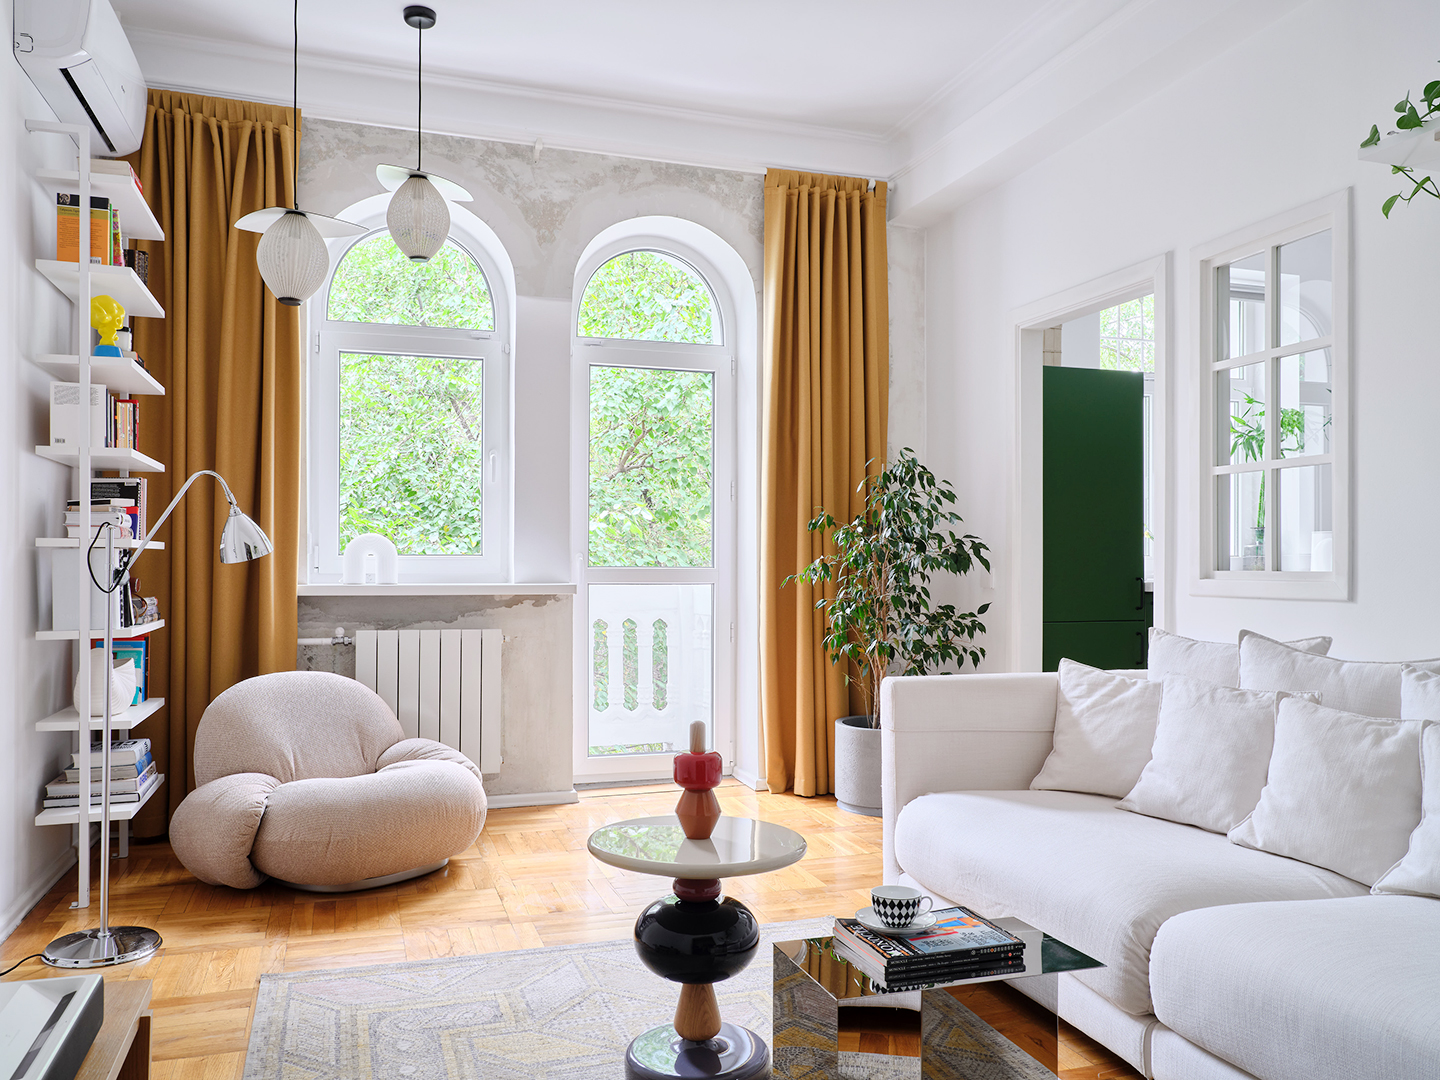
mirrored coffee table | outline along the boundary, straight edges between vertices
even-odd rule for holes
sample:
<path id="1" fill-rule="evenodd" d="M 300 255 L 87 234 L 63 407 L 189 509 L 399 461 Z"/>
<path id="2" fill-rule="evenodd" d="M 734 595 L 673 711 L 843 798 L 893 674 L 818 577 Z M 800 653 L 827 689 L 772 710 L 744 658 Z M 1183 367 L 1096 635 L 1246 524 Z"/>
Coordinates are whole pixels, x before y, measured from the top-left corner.
<path id="1" fill-rule="evenodd" d="M 742 971 L 759 951 L 759 926 L 752 912 L 736 898 L 721 898 L 720 878 L 771 872 L 802 859 L 807 846 L 801 834 L 773 823 L 721 815 L 708 840 L 688 840 L 675 814 L 622 821 L 597 830 L 589 837 L 588 850 L 598 860 L 623 869 L 674 878 L 673 893 L 651 903 L 641 913 L 635 925 L 635 947 L 642 962 L 657 975 L 682 985 L 674 1023 L 655 1027 L 632 1040 L 625 1057 L 626 1080 L 671 1080 L 682 1077 L 703 1077 L 712 1080 L 760 1080 L 770 1076 L 770 1053 L 763 1039 L 749 1029 L 721 1021 L 713 985 Z"/>
<path id="2" fill-rule="evenodd" d="M 773 1080 L 828 1080 L 848 1075 L 945 1080 L 1033 1080 L 1056 1075 L 1056 1061 L 1036 1046 L 1018 1046 L 964 1005 L 950 989 L 982 982 L 1101 967 L 1105 965 L 1046 934 L 1041 942 L 1041 962 L 1025 973 L 945 983 L 917 991 L 889 994 L 834 949 L 830 936 L 774 943 L 773 1052 Z M 886 1060 L 872 1053 L 853 1057 L 841 1050 L 842 1031 L 883 1029 L 901 1034 L 913 1046 L 918 1046 L 919 1058 L 903 1054 Z M 1053 1015 L 1034 1005 L 1050 1025 L 1059 1024 Z"/>

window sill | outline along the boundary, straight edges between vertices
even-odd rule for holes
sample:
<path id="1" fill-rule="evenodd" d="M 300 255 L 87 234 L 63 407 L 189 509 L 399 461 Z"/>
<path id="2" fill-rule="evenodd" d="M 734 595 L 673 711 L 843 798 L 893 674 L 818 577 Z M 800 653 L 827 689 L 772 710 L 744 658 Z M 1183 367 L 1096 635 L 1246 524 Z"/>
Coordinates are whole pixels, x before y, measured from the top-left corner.
<path id="1" fill-rule="evenodd" d="M 574 583 L 405 583 L 389 585 L 324 583 L 324 584 L 297 584 L 297 596 L 367 597 L 372 596 L 486 596 L 560 595 L 572 595 L 578 591 Z"/>

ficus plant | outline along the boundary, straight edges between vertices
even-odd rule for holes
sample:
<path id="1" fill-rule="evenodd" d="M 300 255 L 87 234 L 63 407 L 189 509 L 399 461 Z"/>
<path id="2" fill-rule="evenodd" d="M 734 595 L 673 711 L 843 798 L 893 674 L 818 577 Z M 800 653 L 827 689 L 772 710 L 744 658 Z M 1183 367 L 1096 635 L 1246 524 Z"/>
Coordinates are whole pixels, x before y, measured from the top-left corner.
<path id="1" fill-rule="evenodd" d="M 1393 107 L 1398 115 L 1396 129 L 1388 134 L 1421 128 L 1425 121 L 1440 112 L 1440 79 L 1428 83 L 1423 89 L 1420 106 L 1413 102 L 1409 93 Z M 1382 206 L 1383 215 L 1388 218 L 1397 201 L 1409 202 L 1422 192 L 1440 200 L 1440 189 L 1430 175 L 1417 178 L 1415 171 L 1410 165 L 1392 165 L 1392 174 L 1403 175 L 1411 186 L 1408 193 L 1403 190 L 1390 196 Z M 1370 132 L 1361 145 L 1363 149 L 1379 144 L 1382 136 L 1378 125 L 1372 125 Z"/>
<path id="2" fill-rule="evenodd" d="M 825 613 L 827 629 L 821 642 L 833 664 L 845 664 L 847 684 L 858 684 L 872 728 L 879 725 L 878 694 L 881 681 L 889 674 L 914 675 L 935 672 L 950 663 L 978 665 L 986 650 L 975 641 L 986 629 L 980 618 L 990 608 L 987 602 L 971 612 L 959 612 L 952 603 L 932 607 L 930 587 L 932 574 L 966 575 L 977 564 L 989 571 L 988 548 L 977 536 L 956 531 L 964 520 L 951 508 L 957 499 L 951 483 L 938 480 L 907 447 L 877 475 L 868 475 L 857 489 L 863 496 L 863 509 L 850 521 L 842 523 L 823 510 L 807 524 L 810 532 L 827 534 L 832 550 L 783 582 L 825 587 L 833 583 L 833 594 L 816 600 L 816 608 Z"/>

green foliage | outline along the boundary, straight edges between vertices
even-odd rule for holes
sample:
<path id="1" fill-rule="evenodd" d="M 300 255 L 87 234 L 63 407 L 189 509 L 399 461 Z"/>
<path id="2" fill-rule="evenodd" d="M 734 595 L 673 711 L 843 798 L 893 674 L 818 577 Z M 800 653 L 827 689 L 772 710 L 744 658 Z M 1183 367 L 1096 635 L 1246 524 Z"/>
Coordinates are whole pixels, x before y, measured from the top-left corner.
<path id="1" fill-rule="evenodd" d="M 652 704 L 657 711 L 664 711 L 668 704 L 668 627 L 664 619 L 655 619 L 652 625 Z"/>
<path id="2" fill-rule="evenodd" d="M 1149 373 L 1154 371 L 1154 295 L 1150 294 L 1100 312 L 1100 368 L 1106 370 L 1136 371 Z"/>
<path id="3" fill-rule="evenodd" d="M 711 565 L 711 507 L 713 472 L 713 377 L 711 373 L 594 366 L 590 377 L 590 452 L 589 563 L 596 566 L 698 567 Z"/>
<path id="4" fill-rule="evenodd" d="M 603 620 L 596 619 L 593 625 L 592 638 L 592 664 L 595 688 L 594 697 L 594 708 L 596 712 L 605 712 L 609 706 L 608 682 L 609 674 L 608 624 Z"/>
<path id="5" fill-rule="evenodd" d="M 624 709 L 633 713 L 638 707 L 638 676 L 639 666 L 638 625 L 633 619 L 625 619 L 622 624 L 622 665 L 623 699 Z"/>
<path id="6" fill-rule="evenodd" d="M 584 337 L 710 344 L 720 344 L 719 325 L 710 291 L 700 274 L 686 264 L 656 252 L 638 250 L 611 258 L 593 275 L 584 292 L 579 311 L 578 335 Z"/>
<path id="7" fill-rule="evenodd" d="M 373 532 L 388 536 L 401 554 L 474 555 L 482 554 L 482 361 L 467 359 L 342 353 L 340 399 L 340 547 L 360 533 Z"/>
<path id="8" fill-rule="evenodd" d="M 1440 112 L 1440 79 L 1426 83 L 1421 96 L 1424 112 L 1413 102 L 1409 93 L 1393 107 L 1398 116 L 1395 121 L 1396 129 L 1388 134 L 1420 128 L 1430 118 Z M 1404 176 L 1411 187 L 1408 193 L 1403 190 L 1390 196 L 1382 205 L 1382 213 L 1387 219 L 1398 201 L 1409 202 L 1422 192 L 1440 200 L 1440 189 L 1430 175 L 1418 178 L 1411 166 L 1392 165 L 1392 174 Z M 1381 133 L 1378 125 L 1372 125 L 1369 133 L 1361 145 L 1361 149 L 1378 145 L 1381 140 Z"/>
<path id="9" fill-rule="evenodd" d="M 880 683 L 888 674 L 927 674 L 949 663 L 978 665 L 986 650 L 974 641 L 986 628 L 979 618 L 990 608 L 988 602 L 972 612 L 959 612 L 950 603 L 931 608 L 930 582 L 932 573 L 967 574 L 977 563 L 989 571 L 988 547 L 973 534 L 958 534 L 954 529 L 963 519 L 949 507 L 957 500 L 951 483 L 937 480 L 908 447 L 877 476 L 868 476 L 859 489 L 864 497 L 864 509 L 851 521 L 842 525 L 824 511 L 807 525 L 810 531 L 829 534 L 835 553 L 824 555 L 782 584 L 795 581 L 833 593 L 817 600 L 816 607 L 827 614 L 827 631 L 822 642 L 833 663 L 855 670 L 872 724 L 878 726 L 878 692 Z"/>
<path id="10" fill-rule="evenodd" d="M 481 330 L 494 330 L 495 322 L 490 292 L 480 267 L 469 254 L 450 241 L 425 264 L 409 261 L 386 231 L 354 244 L 343 257 L 335 274 L 329 296 L 328 319 L 336 321 Z"/>

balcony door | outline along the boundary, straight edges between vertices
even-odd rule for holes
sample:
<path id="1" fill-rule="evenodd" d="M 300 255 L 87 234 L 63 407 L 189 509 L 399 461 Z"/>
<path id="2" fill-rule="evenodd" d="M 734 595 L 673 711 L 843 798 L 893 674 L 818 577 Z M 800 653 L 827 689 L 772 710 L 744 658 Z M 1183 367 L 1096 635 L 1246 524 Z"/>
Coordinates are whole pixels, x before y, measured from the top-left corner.
<path id="1" fill-rule="evenodd" d="M 727 764 L 733 760 L 733 690 L 735 520 L 734 507 L 734 369 L 713 294 L 696 268 L 664 252 L 640 251 L 619 254 L 596 270 L 581 302 L 575 353 L 577 439 L 585 460 L 577 461 L 576 560 L 580 568 L 577 608 L 577 684 L 581 697 L 576 717 L 575 772 L 578 783 L 668 776 L 674 754 L 687 746 L 690 723 L 703 720 Z"/>

